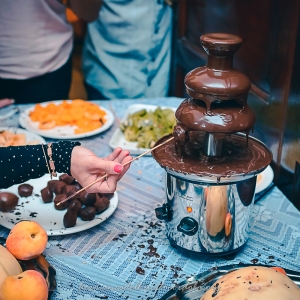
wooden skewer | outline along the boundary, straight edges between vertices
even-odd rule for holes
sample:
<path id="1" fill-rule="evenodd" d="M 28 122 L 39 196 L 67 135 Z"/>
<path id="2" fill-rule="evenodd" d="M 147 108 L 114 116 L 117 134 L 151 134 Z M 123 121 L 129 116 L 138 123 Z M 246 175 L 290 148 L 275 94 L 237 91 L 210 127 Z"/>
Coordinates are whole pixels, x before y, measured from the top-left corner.
<path id="1" fill-rule="evenodd" d="M 105 175 L 99 178 L 95 181 L 89 184 L 71 195 L 65 199 L 56 204 L 58 206 L 63 203 L 72 198 L 81 192 L 98 182 L 109 176 L 109 174 L 105 174 Z M 162 143 L 156 146 L 151 149 L 150 149 L 136 157 L 126 163 L 122 165 L 123 167 L 132 162 L 135 160 L 137 160 L 141 157 L 158 148 L 162 146 L 170 141 L 174 139 L 174 137 L 172 137 Z"/>

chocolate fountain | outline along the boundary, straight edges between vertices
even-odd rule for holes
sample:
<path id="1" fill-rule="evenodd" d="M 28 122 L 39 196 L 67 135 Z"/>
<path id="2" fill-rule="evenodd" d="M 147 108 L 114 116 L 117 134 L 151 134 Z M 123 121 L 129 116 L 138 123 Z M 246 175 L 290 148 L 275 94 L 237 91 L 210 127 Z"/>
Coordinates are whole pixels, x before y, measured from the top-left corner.
<path id="1" fill-rule="evenodd" d="M 166 170 L 166 202 L 163 206 L 156 209 L 156 217 L 166 221 L 167 235 L 172 245 L 181 249 L 207 255 L 225 255 L 238 250 L 246 244 L 251 228 L 251 216 L 256 183 L 256 176 L 268 166 L 272 159 L 272 154 L 265 144 L 248 135 L 255 123 L 255 116 L 247 103 L 247 98 L 251 84 L 249 78 L 239 71 L 233 68 L 233 55 L 239 48 L 242 42 L 241 38 L 235 35 L 220 33 L 201 35 L 201 43 L 208 56 L 207 66 L 197 68 L 188 73 L 185 78 L 186 91 L 190 97 L 181 103 L 175 114 L 177 122 L 173 132 L 174 139 L 152 151 L 153 158 Z M 168 135 L 160 139 L 156 144 L 161 144 L 173 135 Z"/>

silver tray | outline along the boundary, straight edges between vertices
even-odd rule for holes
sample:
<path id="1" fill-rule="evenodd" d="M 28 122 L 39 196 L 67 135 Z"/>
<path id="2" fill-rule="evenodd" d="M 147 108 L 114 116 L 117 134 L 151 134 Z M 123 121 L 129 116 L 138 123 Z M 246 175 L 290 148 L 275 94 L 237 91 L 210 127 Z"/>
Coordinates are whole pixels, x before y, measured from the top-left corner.
<path id="1" fill-rule="evenodd" d="M 184 281 L 179 284 L 164 295 L 160 300 L 199 300 L 208 289 L 220 278 L 230 272 L 239 269 L 249 266 L 263 266 L 270 267 L 272 266 L 257 264 L 238 264 L 234 265 L 231 265 L 219 267 L 214 267 L 205 272 L 199 274 L 195 276 L 191 277 Z M 284 269 L 290 279 L 300 288 L 300 272 Z"/>

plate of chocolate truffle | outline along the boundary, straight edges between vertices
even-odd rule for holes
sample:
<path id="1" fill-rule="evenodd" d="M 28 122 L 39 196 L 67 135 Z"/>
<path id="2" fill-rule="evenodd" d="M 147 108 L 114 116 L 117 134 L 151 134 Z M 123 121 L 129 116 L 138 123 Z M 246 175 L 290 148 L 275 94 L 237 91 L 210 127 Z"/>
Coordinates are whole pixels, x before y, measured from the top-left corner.
<path id="1" fill-rule="evenodd" d="M 24 183 L 14 185 L 7 189 L 0 190 L 0 225 L 10 229 L 17 223 L 23 220 L 33 220 L 39 223 L 46 231 L 49 236 L 65 235 L 82 231 L 88 229 L 101 223 L 111 216 L 117 208 L 118 202 L 118 197 L 117 192 L 109 194 L 89 193 L 82 191 L 73 198 L 65 202 L 59 203 L 64 199 L 81 189 L 81 187 L 75 179 L 67 174 L 58 174 L 58 179 L 50 180 L 49 174 L 37 179 L 32 179 Z"/>

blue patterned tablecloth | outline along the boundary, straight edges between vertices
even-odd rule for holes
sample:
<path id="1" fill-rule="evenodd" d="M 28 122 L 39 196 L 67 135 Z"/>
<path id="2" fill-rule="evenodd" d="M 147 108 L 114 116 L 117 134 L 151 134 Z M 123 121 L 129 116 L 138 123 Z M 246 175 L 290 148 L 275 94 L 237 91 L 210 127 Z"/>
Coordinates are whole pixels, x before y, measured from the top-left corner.
<path id="1" fill-rule="evenodd" d="M 164 203 L 164 172 L 152 157 L 143 157 L 133 163 L 130 169 L 118 185 L 119 204 L 114 214 L 106 221 L 90 229 L 74 234 L 49 238 L 47 248 L 44 253 L 57 272 L 57 289 L 51 299 L 158 299 L 177 284 L 189 277 L 204 271 L 214 266 L 220 266 L 239 263 L 257 263 L 275 265 L 294 270 L 300 271 L 300 213 L 285 197 L 276 187 L 254 206 L 252 230 L 249 240 L 243 250 L 230 259 L 205 257 L 201 258 L 179 252 L 170 246 L 166 236 L 164 223 L 156 218 L 154 209 Z M 132 100 L 115 100 L 109 101 L 120 119 L 129 105 L 136 103 L 173 106 L 177 107 L 182 100 L 177 98 L 162 98 L 158 99 Z M 109 154 L 111 150 L 108 143 L 117 125 L 115 124 L 111 129 L 99 135 L 81 140 L 82 144 L 101 156 Z M 15 116 L 0 126 L 18 126 L 18 118 Z M 0 235 L 6 237 L 9 231 L 0 225 Z M 109 108 L 108 101 L 99 102 L 104 107 Z M 25 104 L 21 109 L 29 107 Z"/>

